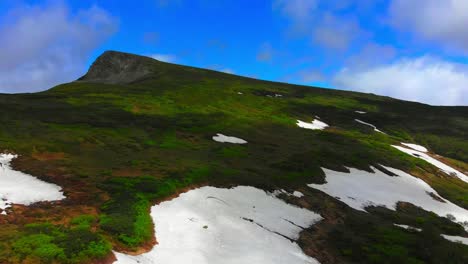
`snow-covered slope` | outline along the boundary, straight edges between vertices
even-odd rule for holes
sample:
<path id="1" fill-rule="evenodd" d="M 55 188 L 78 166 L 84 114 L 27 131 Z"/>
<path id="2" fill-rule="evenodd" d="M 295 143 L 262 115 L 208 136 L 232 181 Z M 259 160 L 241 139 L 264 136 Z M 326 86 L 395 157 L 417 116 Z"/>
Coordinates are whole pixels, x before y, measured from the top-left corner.
<path id="1" fill-rule="evenodd" d="M 450 175 L 454 175 L 464 181 L 468 183 L 468 176 L 457 170 L 439 161 L 425 153 L 417 150 L 394 145 L 391 145 L 401 151 L 418 158 L 422 159 L 435 166 L 445 173 Z"/>
<path id="2" fill-rule="evenodd" d="M 321 219 L 320 215 L 307 210 L 287 204 L 273 195 L 252 187 L 241 186 L 231 189 L 225 189 L 210 187 L 205 187 L 189 191 L 170 201 L 164 202 L 152 207 L 151 215 L 155 224 L 155 230 L 158 243 L 150 252 L 136 256 L 127 255 L 120 253 L 116 253 L 117 263 L 125 264 L 136 263 L 158 263 L 162 264 L 173 263 L 195 263 L 199 264 L 210 263 L 216 264 L 220 263 L 229 264 L 250 263 L 263 264 L 286 263 L 290 264 L 309 263 L 318 263 L 316 260 L 304 254 L 298 245 L 294 242 L 298 237 L 302 227 L 308 227 Z"/>
<path id="3" fill-rule="evenodd" d="M 385 168 L 398 176 L 390 176 L 376 169 L 374 173 L 351 168 L 349 173 L 323 169 L 326 175 L 326 183 L 322 185 L 320 184 L 310 184 L 307 186 L 323 191 L 329 195 L 337 198 L 351 207 L 358 210 L 365 210 L 365 207 L 373 205 L 380 205 L 395 210 L 396 206 L 399 201 L 408 202 L 444 217 L 450 214 L 454 216 L 457 222 L 463 222 L 468 221 L 468 211 L 440 197 L 444 202 L 433 199 L 430 194 L 439 196 L 435 190 L 422 180 L 400 170 L 388 167 Z"/>
<path id="4" fill-rule="evenodd" d="M 10 163 L 12 159 L 16 158 L 16 156 L 11 154 L 0 154 L 0 209 L 3 209 L 2 214 L 6 214 L 5 208 L 6 209 L 12 204 L 10 203 L 28 205 L 36 202 L 45 201 L 53 201 L 65 198 L 59 186 L 44 182 L 30 175 L 12 169 Z"/>
<path id="5" fill-rule="evenodd" d="M 401 144 L 406 146 L 412 149 L 422 152 L 426 152 L 428 151 L 427 148 L 420 145 L 409 143 L 404 143 L 402 142 Z"/>

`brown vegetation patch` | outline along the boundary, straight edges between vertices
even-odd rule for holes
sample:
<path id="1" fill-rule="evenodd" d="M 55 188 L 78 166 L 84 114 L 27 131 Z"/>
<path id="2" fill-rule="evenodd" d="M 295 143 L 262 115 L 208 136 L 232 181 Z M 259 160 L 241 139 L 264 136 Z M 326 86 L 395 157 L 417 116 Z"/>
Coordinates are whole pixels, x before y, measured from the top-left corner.
<path id="1" fill-rule="evenodd" d="M 468 172 L 468 164 L 462 161 L 449 158 L 437 155 L 436 154 L 436 158 L 440 161 L 456 169 L 465 174 L 467 174 Z"/>
<path id="2" fill-rule="evenodd" d="M 40 152 L 33 152 L 31 156 L 36 159 L 40 161 L 46 161 L 57 160 L 61 160 L 65 159 L 65 153 L 61 152 L 44 152 L 38 153 Z"/>
<path id="3" fill-rule="evenodd" d="M 64 225 L 68 224 L 70 220 L 77 216 L 85 214 L 98 216 L 98 212 L 96 208 L 90 206 L 80 205 L 65 205 L 60 201 L 53 201 L 51 202 L 43 202 L 35 203 L 29 206 L 14 204 L 7 215 L 2 217 L 0 223 L 6 223 L 18 225 L 23 225 L 38 222 L 46 222 Z"/>
<path id="4" fill-rule="evenodd" d="M 143 174 L 142 170 L 138 169 L 130 168 L 123 168 L 121 169 L 115 170 L 112 172 L 112 176 L 119 177 L 137 177 L 143 175 Z"/>

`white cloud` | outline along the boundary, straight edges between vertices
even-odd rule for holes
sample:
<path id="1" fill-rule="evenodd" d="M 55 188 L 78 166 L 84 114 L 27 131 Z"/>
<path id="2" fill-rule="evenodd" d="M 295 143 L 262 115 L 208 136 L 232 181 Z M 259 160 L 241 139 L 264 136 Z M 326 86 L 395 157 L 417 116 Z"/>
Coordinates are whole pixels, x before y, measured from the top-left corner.
<path id="1" fill-rule="evenodd" d="M 410 59 L 402 59 L 393 63 L 369 68 L 346 68 L 340 71 L 334 78 L 333 82 L 336 87 L 346 89 L 389 96 L 406 100 L 422 102 L 434 105 L 468 105 L 468 65 L 458 64 L 444 61 L 434 58 L 425 56 L 425 57 Z"/>
<path id="2" fill-rule="evenodd" d="M 316 9 L 318 5 L 318 0 L 275 0 L 273 3 L 273 9 L 279 10 L 285 16 L 297 22 L 304 21 L 309 19 L 312 11 Z"/>
<path id="3" fill-rule="evenodd" d="M 76 13 L 71 13 L 65 5 L 60 3 L 42 6 L 20 5 L 9 11 L 3 18 L 0 25 L 0 39 L 2 39 L 0 53 L 0 92 L 27 92 L 43 90 L 57 84 L 74 80 L 85 72 L 87 59 L 95 48 L 116 31 L 118 26 L 116 20 L 105 11 L 95 6 L 85 10 L 81 10 Z"/>
<path id="4" fill-rule="evenodd" d="M 313 30 L 313 42 L 326 48 L 334 50 L 346 50 L 353 39 L 358 36 L 361 30 L 357 22 L 351 19 L 347 19 L 339 18 L 330 14 L 325 14 L 323 17 Z"/>
<path id="5" fill-rule="evenodd" d="M 235 74 L 235 71 L 229 68 L 226 68 L 219 71 L 230 74 Z"/>
<path id="6" fill-rule="evenodd" d="M 235 74 L 235 71 L 232 69 L 231 68 L 216 64 L 211 65 L 205 66 L 205 68 L 210 69 L 216 71 L 222 72 L 230 74 Z"/>
<path id="7" fill-rule="evenodd" d="M 305 69 L 307 70 L 303 70 L 298 73 L 301 80 L 302 81 L 307 83 L 323 81 L 326 78 L 323 73 L 316 69 Z"/>
<path id="8" fill-rule="evenodd" d="M 349 1 L 345 0 L 324 1 L 318 0 L 277 0 L 273 2 L 273 10 L 280 12 L 280 14 L 288 19 L 290 23 L 288 30 L 294 36 L 310 38 L 312 43 L 333 51 L 343 51 L 347 49 L 354 40 L 364 33 L 359 24 L 357 18 L 349 14 L 340 13 L 339 10 L 354 6 L 361 6 L 358 4 L 354 4 Z"/>
<path id="9" fill-rule="evenodd" d="M 352 55 L 346 59 L 346 65 L 352 65 L 354 69 L 359 68 L 367 68 L 387 63 L 396 57 L 397 51 L 393 46 L 389 45 L 383 45 L 376 43 L 371 42 L 363 46 L 360 51 Z"/>
<path id="10" fill-rule="evenodd" d="M 174 63 L 177 59 L 178 58 L 174 55 L 168 54 L 152 54 L 147 56 L 157 60 L 170 63 Z"/>
<path id="11" fill-rule="evenodd" d="M 395 26 L 403 30 L 408 30 L 415 33 L 418 37 L 437 42 L 449 48 L 456 48 L 468 52 L 468 30 L 466 30 L 468 23 L 468 1 L 464 0 L 427 0 L 423 1 L 417 0 L 393 0 L 389 8 L 391 23 Z"/>
<path id="12" fill-rule="evenodd" d="M 273 58 L 273 49 L 270 43 L 265 43 L 263 44 L 262 44 L 256 56 L 256 60 L 262 62 L 270 62 Z"/>

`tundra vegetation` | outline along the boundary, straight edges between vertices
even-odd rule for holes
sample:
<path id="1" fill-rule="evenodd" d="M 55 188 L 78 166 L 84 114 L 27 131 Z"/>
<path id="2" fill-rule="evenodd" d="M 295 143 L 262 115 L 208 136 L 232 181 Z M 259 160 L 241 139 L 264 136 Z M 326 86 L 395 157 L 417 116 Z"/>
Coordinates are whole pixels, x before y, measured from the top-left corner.
<path id="1" fill-rule="evenodd" d="M 349 208 L 338 200 L 305 186 L 312 183 L 324 183 L 325 175 L 321 167 L 344 172 L 349 167 L 367 171 L 382 165 L 402 170 L 425 181 L 442 197 L 468 210 L 468 183 L 446 174 L 425 161 L 401 152 L 391 146 L 403 142 L 419 144 L 440 155 L 446 163 L 461 171 L 468 167 L 468 107 L 437 107 L 375 95 L 263 81 L 207 70 L 160 62 L 149 58 L 114 52 L 105 52 L 93 65 L 88 74 L 78 81 L 60 85 L 46 91 L 32 94 L 0 94 L 0 149 L 20 155 L 11 163 L 14 168 L 62 187 L 67 198 L 54 204 L 40 203 L 27 207 L 15 205 L 7 216 L 0 215 L 0 263 L 71 263 L 90 262 L 108 258 L 114 250 L 130 252 L 150 247 L 153 242 L 153 225 L 149 212 L 152 205 L 193 187 L 202 186 L 230 187 L 240 185 L 253 186 L 268 191 L 283 189 L 292 192 L 299 189 L 305 197 L 282 197 L 287 201 L 321 214 L 324 220 L 316 226 L 302 232 L 298 243 L 304 250 L 322 263 L 440 263 L 450 259 L 452 263 L 468 263 L 468 247 L 445 240 L 439 234 L 468 236 L 463 226 L 411 205 L 399 206 L 395 212 L 378 206 L 367 213 Z M 329 126 L 322 130 L 311 130 L 297 127 L 297 120 L 312 122 L 317 117 Z M 211 139 L 218 133 L 239 137 L 249 143 L 237 145 L 217 142 Z M 119 75 L 119 70 L 105 65 L 125 62 L 129 74 Z M 422 228 L 423 232 L 413 232 L 397 227 L 395 223 Z M 375 125 L 383 134 L 354 120 L 358 119 Z M 132 69 L 146 74 L 132 74 Z M 308 240 L 314 236 L 322 240 Z"/>

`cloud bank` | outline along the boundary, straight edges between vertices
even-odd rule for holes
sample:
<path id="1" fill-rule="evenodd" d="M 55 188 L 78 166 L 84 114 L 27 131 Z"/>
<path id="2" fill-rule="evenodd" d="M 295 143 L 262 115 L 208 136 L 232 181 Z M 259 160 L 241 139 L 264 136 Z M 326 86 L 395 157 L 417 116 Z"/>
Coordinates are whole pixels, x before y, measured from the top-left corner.
<path id="1" fill-rule="evenodd" d="M 147 56 L 157 60 L 170 63 L 174 63 L 177 59 L 178 58 L 174 55 L 168 54 L 152 54 Z"/>
<path id="2" fill-rule="evenodd" d="M 417 0 L 392 0 L 389 10 L 390 23 L 400 30 L 413 32 L 418 37 L 427 40 L 436 42 L 448 48 L 461 50 L 468 54 L 468 30 L 466 30 L 468 23 L 468 1 L 464 0 L 427 0 L 423 1 Z"/>
<path id="3" fill-rule="evenodd" d="M 93 51 L 118 29 L 118 21 L 104 10 L 96 6 L 73 13 L 63 3 L 41 6 L 21 5 L 9 11 L 2 19 L 0 26 L 0 38 L 2 42 L 0 52 L 0 92 L 9 93 L 40 91 L 61 83 L 71 81 L 77 78 L 85 72 L 87 60 Z"/>
<path id="4" fill-rule="evenodd" d="M 389 96 L 406 100 L 423 102 L 433 105 L 468 105 L 468 66 L 449 62 L 427 56 L 417 58 L 409 59 L 401 59 L 389 64 L 365 68 L 344 68 L 334 77 L 333 82 L 338 88 L 352 90 Z"/>

